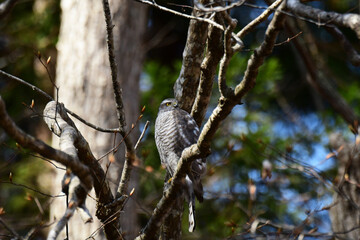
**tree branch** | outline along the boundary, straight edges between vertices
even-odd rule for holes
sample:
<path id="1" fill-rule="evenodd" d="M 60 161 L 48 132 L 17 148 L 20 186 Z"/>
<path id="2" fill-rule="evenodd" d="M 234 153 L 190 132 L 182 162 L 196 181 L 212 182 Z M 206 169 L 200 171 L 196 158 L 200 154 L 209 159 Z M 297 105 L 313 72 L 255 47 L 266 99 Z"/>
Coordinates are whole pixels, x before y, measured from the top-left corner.
<path id="1" fill-rule="evenodd" d="M 244 37 L 245 35 L 251 31 L 258 25 L 262 22 L 266 20 L 271 13 L 280 5 L 283 0 L 277 0 L 271 4 L 265 11 L 252 21 L 245 26 L 242 30 L 237 33 L 237 35 L 240 39 Z"/>
<path id="2" fill-rule="evenodd" d="M 115 57 L 114 49 L 113 30 L 112 32 L 113 27 L 110 8 L 107 0 L 102 0 L 106 26 L 107 37 L 108 53 L 112 78 L 113 88 L 115 99 L 119 124 L 120 133 L 124 139 L 125 145 L 126 146 L 125 161 L 123 166 L 122 175 L 118 187 L 117 194 L 117 198 L 125 194 L 130 177 L 132 168 L 132 164 L 135 160 L 136 156 L 133 145 L 130 138 L 126 137 L 126 133 L 125 129 L 126 123 L 125 117 L 124 108 L 122 97 L 122 90 L 119 82 L 117 78 L 117 67 Z"/>
<path id="3" fill-rule="evenodd" d="M 342 14 L 335 12 L 329 12 L 318 9 L 302 4 L 297 0 L 287 0 L 287 9 L 291 10 L 295 14 L 311 19 L 317 22 L 317 24 L 321 26 L 324 25 L 333 24 L 342 27 L 346 27 L 352 29 L 360 40 L 360 15 L 358 14 L 346 13 L 348 14 Z"/>
<path id="4" fill-rule="evenodd" d="M 355 121 L 359 119 L 359 118 L 352 109 L 334 87 L 325 80 L 320 78 L 317 73 L 318 71 L 315 67 L 316 65 L 310 57 L 311 54 L 301 45 L 297 39 L 293 39 L 292 43 L 293 43 L 303 61 L 304 64 L 310 75 L 308 79 L 311 85 L 332 107 L 335 111 L 339 113 L 342 117 L 348 124 L 353 125 Z M 293 34 L 292 29 L 286 24 L 286 30 Z"/>
<path id="5" fill-rule="evenodd" d="M 108 239 L 117 239 L 120 237 L 118 231 L 119 226 L 117 221 L 109 221 L 109 219 L 113 217 L 114 213 L 119 214 L 118 210 L 121 206 L 123 202 L 120 202 L 118 198 L 115 201 L 110 189 L 108 181 L 106 180 L 106 176 L 102 168 L 90 149 L 89 144 L 77 129 L 75 125 L 72 121 L 66 114 L 64 110 L 66 108 L 61 104 L 58 109 L 62 119 L 70 126 L 76 130 L 76 137 L 74 143 L 79 160 L 87 166 L 89 167 L 92 179 L 93 179 L 94 187 L 97 199 L 97 204 L 96 215 L 99 219 L 104 225 L 104 232 Z M 49 125 L 51 129 L 55 129 L 58 126 L 55 122 Z M 56 106 L 52 105 L 52 111 L 56 111 Z M 71 209 L 64 215 L 71 214 L 72 209 Z M 84 209 L 83 214 L 84 212 L 86 216 L 86 210 Z M 82 191 L 80 189 L 74 191 Z M 113 206 L 119 207 L 115 209 Z M 55 118 L 59 120 L 59 117 Z"/>
<path id="6" fill-rule="evenodd" d="M 207 44 L 207 49 L 205 57 L 202 62 L 201 67 L 200 81 L 195 100 L 191 110 L 191 114 L 195 120 L 199 127 L 201 126 L 211 97 L 214 80 L 218 65 L 220 60 L 223 53 L 221 50 L 222 48 L 222 36 L 223 32 L 219 29 L 209 24 L 209 28 Z M 219 23 L 221 19 L 221 14 L 215 14 L 214 19 Z"/>
<path id="7" fill-rule="evenodd" d="M 38 153 L 44 157 L 54 160 L 64 165 L 72 170 L 80 179 L 83 185 L 87 189 L 91 189 L 92 185 L 92 180 L 89 174 L 89 169 L 84 165 L 77 161 L 70 155 L 62 151 L 53 148 L 46 144 L 42 141 L 37 139 L 27 134 L 18 127 L 16 125 L 9 116 L 6 111 L 5 104 L 0 95 L 0 126 L 4 129 L 6 133 L 14 139 L 20 145 L 25 148 L 29 148 L 33 151 Z"/>
<path id="8" fill-rule="evenodd" d="M 190 20 L 185 48 L 183 52 L 183 59 L 181 71 L 179 76 L 174 85 L 174 96 L 178 101 L 181 108 L 188 112 L 190 112 L 194 101 L 199 83 L 200 72 L 200 68 L 203 56 L 205 50 L 207 34 L 208 30 L 208 23 L 193 19 Z M 199 11 L 193 10 L 192 16 L 197 16 Z"/>
<path id="9" fill-rule="evenodd" d="M 56 101 L 50 101 L 46 106 L 44 110 L 44 120 L 47 124 L 50 130 L 60 137 L 60 149 L 73 157 L 74 161 L 75 161 L 79 164 L 81 164 L 77 154 L 77 150 L 75 144 L 78 134 L 76 129 L 65 121 L 62 117 L 65 113 L 64 107 L 60 105 L 58 107 Z M 80 214 L 86 224 L 86 222 L 91 222 L 92 218 L 88 210 L 85 205 L 87 194 L 92 188 L 92 177 L 91 180 L 91 186 L 86 186 L 84 183 L 80 182 L 79 178 L 70 174 L 69 180 L 71 180 L 68 193 L 70 197 L 70 201 L 67 209 L 65 213 L 52 230 L 48 233 L 48 240 L 56 239 L 69 220 L 73 215 L 76 209 L 79 209 Z"/>
<path id="10" fill-rule="evenodd" d="M 325 28 L 342 46 L 345 52 L 346 56 L 351 64 L 355 66 L 360 66 L 360 56 L 359 54 L 344 35 L 337 27 L 333 26 L 326 26 Z"/>
<path id="11" fill-rule="evenodd" d="M 228 21 L 230 22 L 225 32 L 224 41 L 224 47 L 223 45 L 224 50 L 224 54 L 220 62 L 219 71 L 218 87 L 221 95 L 223 97 L 231 97 L 231 94 L 233 94 L 233 90 L 228 87 L 226 83 L 226 76 L 227 68 L 234 53 L 235 53 L 232 47 L 231 36 L 231 32 L 235 29 L 237 22 L 234 20 L 229 16 L 228 17 Z"/>
<path id="12" fill-rule="evenodd" d="M 265 39 L 261 46 L 257 48 L 249 59 L 247 68 L 245 72 L 244 77 L 241 83 L 235 87 L 235 92 L 236 98 L 240 101 L 243 96 L 251 89 L 254 87 L 255 83 L 256 75 L 257 77 L 259 67 L 261 66 L 263 62 L 265 57 L 271 53 L 275 43 L 276 38 L 285 16 L 282 12 L 285 9 L 284 4 L 287 1 L 284 1 L 275 13 L 273 18 L 268 27 L 265 34 Z M 276 21 L 273 21 L 275 17 Z"/>
<path id="13" fill-rule="evenodd" d="M 39 88 L 17 77 L 0 70 L 0 79 L 4 80 L 15 81 L 16 81 L 28 87 L 44 96 L 48 101 L 54 101 L 54 99 L 48 94 Z M 115 133 L 120 131 L 118 128 L 114 129 L 108 129 L 100 127 L 88 122 L 79 116 L 75 113 L 68 109 L 65 110 L 71 115 L 78 119 L 79 121 L 88 126 L 98 131 L 111 133 Z"/>
<path id="14" fill-rule="evenodd" d="M 117 78 L 117 66 L 115 58 L 114 47 L 114 43 L 113 32 L 112 30 L 114 26 L 113 25 L 111 17 L 111 13 L 109 4 L 107 0 L 102 0 L 104 15 L 106 24 L 107 40 L 108 54 L 110 65 L 112 81 L 115 100 L 116 104 L 118 121 L 119 121 L 119 127 L 121 132 L 125 132 L 124 128 L 126 125 L 124 109 L 124 106 L 122 98 L 122 90 L 119 82 Z"/>
<path id="15" fill-rule="evenodd" d="M 23 239 L 14 229 L 7 225 L 5 221 L 0 217 L 0 224 L 4 226 L 3 227 L 9 231 L 14 237 L 15 235 L 15 239 L 23 240 Z"/>
<path id="16" fill-rule="evenodd" d="M 135 0 L 137 1 L 146 4 L 150 5 L 164 11 L 172 13 L 178 16 L 184 17 L 189 19 L 193 19 L 199 21 L 205 22 L 210 24 L 219 29 L 223 31 L 225 31 L 224 27 L 208 18 L 204 18 L 191 15 L 189 15 L 179 12 L 176 11 L 159 5 L 154 1 L 144 0 Z M 232 35 L 233 39 L 237 42 L 238 46 L 238 48 L 242 48 L 244 45 L 242 41 L 237 37 L 235 33 L 232 33 Z"/>

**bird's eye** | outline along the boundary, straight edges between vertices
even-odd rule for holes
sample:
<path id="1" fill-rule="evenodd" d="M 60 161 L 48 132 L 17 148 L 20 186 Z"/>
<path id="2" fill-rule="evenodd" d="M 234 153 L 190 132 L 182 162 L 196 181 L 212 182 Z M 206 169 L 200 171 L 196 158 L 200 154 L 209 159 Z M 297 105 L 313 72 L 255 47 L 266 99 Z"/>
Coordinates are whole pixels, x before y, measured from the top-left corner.
<path id="1" fill-rule="evenodd" d="M 167 106 L 171 106 L 171 102 L 167 102 L 166 105 Z"/>

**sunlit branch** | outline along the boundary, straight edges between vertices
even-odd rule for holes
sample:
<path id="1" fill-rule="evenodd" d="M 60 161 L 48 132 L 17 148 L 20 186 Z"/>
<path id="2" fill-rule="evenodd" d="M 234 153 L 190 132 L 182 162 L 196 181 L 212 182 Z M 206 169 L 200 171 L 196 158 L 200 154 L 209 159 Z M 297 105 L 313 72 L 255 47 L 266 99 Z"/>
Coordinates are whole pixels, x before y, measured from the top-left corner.
<path id="1" fill-rule="evenodd" d="M 246 25 L 242 30 L 237 33 L 237 36 L 241 39 L 248 33 L 251 31 L 258 25 L 262 22 L 266 20 L 273 11 L 280 5 L 283 0 L 278 0 L 274 2 L 265 10 L 265 11 L 256 18 Z"/>
<path id="2" fill-rule="evenodd" d="M 219 29 L 223 31 L 225 31 L 224 27 L 219 24 L 215 22 L 210 19 L 206 18 L 198 17 L 186 14 L 170 9 L 157 4 L 155 1 L 145 0 L 135 0 L 137 1 L 146 4 L 150 5 L 164 11 L 172 13 L 178 16 L 184 17 L 190 19 L 192 19 L 208 23 Z M 237 37 L 235 33 L 232 33 L 232 36 L 235 40 L 240 46 L 244 46 L 243 42 Z"/>
<path id="3" fill-rule="evenodd" d="M 44 110 L 44 120 L 47 124 L 50 130 L 60 138 L 60 149 L 73 157 L 73 160 L 78 164 L 82 164 L 78 157 L 78 152 L 75 143 L 79 135 L 77 129 L 66 121 L 65 109 L 56 102 L 51 100 L 46 106 Z M 72 174 L 69 174 L 69 184 L 67 182 L 68 188 L 68 193 L 70 201 L 64 215 L 51 230 L 48 235 L 48 240 L 52 240 L 56 239 L 69 220 L 73 215 L 76 209 L 78 209 L 81 216 L 85 223 L 93 220 L 85 204 L 87 193 L 92 189 L 92 179 L 90 174 L 88 172 L 90 180 L 90 185 L 80 181 L 80 179 Z"/>

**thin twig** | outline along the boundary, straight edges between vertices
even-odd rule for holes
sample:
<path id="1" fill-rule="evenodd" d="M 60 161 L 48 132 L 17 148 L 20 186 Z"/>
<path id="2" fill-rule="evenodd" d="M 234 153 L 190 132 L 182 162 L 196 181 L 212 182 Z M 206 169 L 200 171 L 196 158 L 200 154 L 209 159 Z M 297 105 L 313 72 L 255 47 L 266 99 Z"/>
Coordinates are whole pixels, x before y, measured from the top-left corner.
<path id="1" fill-rule="evenodd" d="M 145 133 L 147 129 L 150 122 L 148 120 L 145 124 L 145 125 L 141 134 L 137 142 L 134 147 L 134 150 L 137 150 L 137 148 L 141 141 L 144 136 Z"/>
<path id="2" fill-rule="evenodd" d="M 117 111 L 117 115 L 119 123 L 120 132 L 124 132 L 124 128 L 126 125 L 124 109 L 124 106 L 122 98 L 122 90 L 119 82 L 117 78 L 117 66 L 115 56 L 114 48 L 113 27 L 114 27 L 112 21 L 111 17 L 111 13 L 109 3 L 107 0 L 103 0 L 102 2 L 106 25 L 107 39 L 108 54 L 110 65 L 112 81 Z"/>
<path id="3" fill-rule="evenodd" d="M 35 86 L 19 78 L 9 74 L 1 70 L 0 71 L 0 79 L 9 80 L 14 80 L 29 87 L 33 90 L 39 93 L 44 96 L 47 100 L 52 101 L 54 100 L 51 96 L 42 90 Z"/>
<path id="4" fill-rule="evenodd" d="M 4 183 L 5 184 L 10 184 L 15 186 L 22 187 L 35 192 L 44 196 L 54 198 L 60 197 L 64 197 L 66 195 L 53 195 L 47 194 L 35 189 L 30 187 L 23 184 L 16 183 L 12 181 L 2 181 L 1 179 L 0 184 Z"/>
<path id="5" fill-rule="evenodd" d="M 6 224 L 4 220 L 0 217 L 0 222 L 4 227 L 6 229 L 18 239 L 22 240 L 23 239 L 16 231 Z"/>
<path id="6" fill-rule="evenodd" d="M 16 81 L 26 86 L 39 93 L 50 101 L 54 101 L 54 99 L 48 94 L 39 88 L 17 77 L 0 70 L 0 79 Z M 65 110 L 71 115 L 77 119 L 84 124 L 98 131 L 112 133 L 120 132 L 120 128 L 115 128 L 109 129 L 100 127 L 88 122 L 79 116 L 77 114 L 66 108 Z"/>
<path id="7" fill-rule="evenodd" d="M 198 17 L 186 14 L 170 9 L 157 4 L 155 1 L 143 0 L 135 0 L 142 3 L 150 5 L 164 11 L 172 13 L 178 16 L 184 17 L 190 19 L 206 22 L 218 28 L 223 31 L 225 31 L 224 27 L 219 24 L 215 22 L 210 19 L 206 18 Z M 232 33 L 232 36 L 235 40 L 241 47 L 241 49 L 244 45 L 241 39 L 236 36 L 236 34 Z"/>
<path id="8" fill-rule="evenodd" d="M 244 37 L 246 34 L 252 30 L 258 25 L 262 22 L 266 20 L 271 13 L 276 10 L 276 9 L 280 4 L 283 0 L 278 0 L 273 3 L 261 14 L 256 18 L 246 25 L 242 30 L 237 33 L 237 35 L 240 39 Z"/>
<path id="9" fill-rule="evenodd" d="M 296 38 L 302 34 L 303 33 L 301 30 L 300 32 L 293 36 L 288 38 L 284 41 L 279 43 L 274 44 L 274 46 L 278 46 L 288 43 L 292 40 Z"/>

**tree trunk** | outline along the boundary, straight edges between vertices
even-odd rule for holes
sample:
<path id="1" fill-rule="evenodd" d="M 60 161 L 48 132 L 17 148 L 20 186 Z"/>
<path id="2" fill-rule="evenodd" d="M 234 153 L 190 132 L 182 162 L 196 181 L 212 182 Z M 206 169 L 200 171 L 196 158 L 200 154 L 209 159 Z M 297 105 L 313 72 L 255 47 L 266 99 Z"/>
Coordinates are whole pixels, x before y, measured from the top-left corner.
<path id="1" fill-rule="evenodd" d="M 62 0 L 61 5 L 62 13 L 60 34 L 58 43 L 57 84 L 60 88 L 59 95 L 59 101 L 64 103 L 66 107 L 73 111 L 89 122 L 105 128 L 113 128 L 118 127 L 115 104 L 113 94 L 106 41 L 105 21 L 101 1 L 82 1 Z M 142 49 L 142 38 L 146 25 L 146 8 L 138 3 L 128 0 L 110 1 L 110 6 L 113 17 L 115 50 L 118 69 L 118 78 L 123 89 L 123 97 L 128 128 L 135 122 L 139 114 L 139 78 L 142 68 L 144 53 Z M 114 134 L 98 132 L 76 121 L 77 126 L 87 140 L 96 157 L 100 157 L 114 146 Z M 93 223 L 84 224 L 76 213 L 69 223 L 69 239 L 85 239 L 98 230 L 101 225 L 95 216 L 95 209 L 96 201 L 91 198 L 87 198 L 87 205 L 94 219 Z M 136 198 L 136 192 L 129 200 L 121 217 L 127 220 L 120 223 L 123 236 L 130 239 L 134 237 L 139 231 L 136 212 L 136 206 L 132 198 Z M 121 173 L 121 168 L 124 158 L 124 147 L 116 153 L 116 162 L 111 164 L 107 174 L 111 188 L 115 192 Z M 51 210 L 51 216 L 59 219 L 65 210 L 65 199 L 57 199 Z M 56 171 L 56 177 L 53 183 L 55 192 L 60 193 L 60 181 L 64 173 L 63 171 Z M 137 185 L 138 175 L 134 168 L 129 186 L 129 191 Z M 109 162 L 108 157 L 104 157 L 101 161 L 103 168 Z M 135 130 L 132 135 L 133 141 L 139 136 Z M 120 141 L 121 137 L 117 135 L 115 140 Z M 91 196 L 95 198 L 95 193 L 91 191 Z M 100 233 L 95 238 L 103 238 Z M 59 145 L 54 141 L 54 147 Z"/>
<path id="2" fill-rule="evenodd" d="M 359 229 L 351 230 L 360 226 L 360 196 L 358 183 L 360 183 L 360 152 L 359 137 L 357 137 L 357 144 L 353 144 L 345 141 L 339 134 L 334 134 L 330 136 L 330 143 L 331 147 L 338 151 L 338 158 L 339 164 L 337 178 L 339 192 L 335 192 L 333 198 L 333 205 L 330 209 L 330 214 L 333 232 L 344 233 L 342 234 L 338 234 L 338 239 L 350 239 L 354 240 L 359 239 L 360 231 Z"/>

